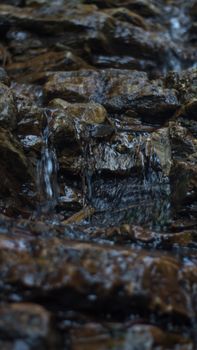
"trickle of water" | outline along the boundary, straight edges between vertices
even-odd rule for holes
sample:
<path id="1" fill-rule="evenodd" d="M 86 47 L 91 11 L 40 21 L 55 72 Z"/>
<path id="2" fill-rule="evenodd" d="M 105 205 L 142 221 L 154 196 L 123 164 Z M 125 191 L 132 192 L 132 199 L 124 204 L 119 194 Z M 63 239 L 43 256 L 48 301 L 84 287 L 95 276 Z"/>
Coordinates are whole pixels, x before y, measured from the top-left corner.
<path id="1" fill-rule="evenodd" d="M 53 111 L 45 109 L 44 113 L 46 118 L 46 125 L 43 132 L 42 137 L 42 143 L 41 158 L 38 162 L 37 167 L 37 183 L 38 193 L 40 201 L 38 211 L 39 214 L 47 214 L 52 215 L 56 206 L 58 198 L 58 187 L 57 178 L 58 164 L 55 150 L 52 146 L 50 142 L 51 128 Z"/>

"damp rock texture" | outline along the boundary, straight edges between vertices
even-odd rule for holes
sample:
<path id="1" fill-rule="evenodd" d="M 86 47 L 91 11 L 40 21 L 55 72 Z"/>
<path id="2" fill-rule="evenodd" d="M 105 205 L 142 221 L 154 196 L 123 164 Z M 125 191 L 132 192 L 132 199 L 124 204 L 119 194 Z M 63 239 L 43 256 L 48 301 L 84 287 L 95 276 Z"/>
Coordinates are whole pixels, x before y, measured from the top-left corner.
<path id="1" fill-rule="evenodd" d="M 170 350 L 195 350 L 197 346 L 197 121 L 197 1 L 169 0 L 2 0 L 0 4 L 0 279 L 0 348 L 4 350 Z"/>

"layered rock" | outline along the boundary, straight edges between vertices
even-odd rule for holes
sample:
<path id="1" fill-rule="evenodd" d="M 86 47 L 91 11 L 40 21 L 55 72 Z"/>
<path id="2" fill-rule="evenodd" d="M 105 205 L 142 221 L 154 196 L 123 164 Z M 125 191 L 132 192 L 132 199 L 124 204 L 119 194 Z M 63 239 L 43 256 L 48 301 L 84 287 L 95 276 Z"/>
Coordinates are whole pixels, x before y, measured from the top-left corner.
<path id="1" fill-rule="evenodd" d="M 146 350 L 171 349 L 190 350 L 196 348 L 196 299 L 197 186 L 196 55 L 196 1 L 132 0 L 123 1 L 105 0 L 82 1 L 48 0 L 8 0 L 0 3 L 0 135 L 0 211 L 6 215 L 0 215 L 0 273 L 1 277 L 0 348 L 9 350 L 62 349 L 103 349 Z"/>

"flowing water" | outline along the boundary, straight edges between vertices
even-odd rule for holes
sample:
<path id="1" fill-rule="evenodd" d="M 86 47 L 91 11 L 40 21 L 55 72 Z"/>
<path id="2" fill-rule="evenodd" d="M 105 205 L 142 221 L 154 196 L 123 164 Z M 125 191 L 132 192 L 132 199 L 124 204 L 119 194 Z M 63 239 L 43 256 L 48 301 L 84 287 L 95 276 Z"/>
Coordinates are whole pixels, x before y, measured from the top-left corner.
<path id="1" fill-rule="evenodd" d="M 92 223 L 96 224 L 101 223 L 105 225 L 116 224 L 124 222 L 139 224 L 147 226 L 150 228 L 160 230 L 166 229 L 172 218 L 170 188 L 170 180 L 162 171 L 160 161 L 153 147 L 150 150 L 150 134 L 146 133 L 141 133 L 131 142 L 123 140 L 129 151 L 133 165 L 129 179 L 115 177 L 109 180 L 101 175 L 100 171 L 95 171 L 97 161 L 92 154 L 92 142 L 84 124 L 80 120 L 76 120 L 75 125 L 76 135 L 83 157 L 82 181 L 83 195 L 83 205 L 91 204 L 95 208 L 97 213 L 93 219 Z M 40 196 L 39 212 L 44 213 L 55 213 L 55 207 L 57 203 L 58 194 L 57 175 L 58 166 L 57 162 L 55 149 L 52 148 L 50 142 L 50 124 L 52 121 L 52 113 L 47 109 L 45 113 L 47 122 L 42 137 L 43 144 L 41 158 L 38 163 L 37 169 L 38 177 L 38 192 Z M 171 47 L 168 47 L 168 52 L 165 72 L 172 70 L 179 72 L 183 69 L 184 65 L 177 50 L 177 43 L 180 51 L 183 50 L 185 43 L 185 34 L 190 26 L 187 6 L 181 2 L 180 7 L 169 4 L 164 7 L 164 16 L 166 24 L 166 31 L 163 35 L 171 40 Z M 110 149 L 107 156 L 112 167 L 117 158 L 113 149 Z M 85 109 L 81 119 L 82 121 L 85 117 L 87 110 Z M 122 134 L 122 138 L 126 137 Z"/>
<path id="2" fill-rule="evenodd" d="M 56 153 L 55 149 L 51 145 L 50 139 L 51 133 L 51 127 L 53 120 L 53 113 L 51 110 L 45 109 L 44 113 L 46 124 L 43 131 L 42 138 L 42 143 L 41 158 L 38 162 L 37 167 L 37 185 L 39 198 L 38 215 L 44 215 L 49 216 L 49 218 L 54 216 L 55 212 L 55 206 L 57 205 L 58 197 L 58 186 L 57 177 L 58 165 Z"/>
<path id="3" fill-rule="evenodd" d="M 177 125 L 173 117 L 173 110 L 164 116 L 166 122 L 154 120 L 160 117 L 160 106 L 157 113 L 148 115 L 146 123 L 140 115 L 141 94 L 132 111 L 127 114 L 121 106 L 116 109 L 105 101 L 103 85 L 107 96 L 110 83 L 112 99 L 118 104 L 124 94 L 125 84 L 124 78 L 117 83 L 113 75 L 104 77 L 97 94 L 98 99 L 107 109 L 106 118 L 99 126 L 88 103 L 84 108 L 83 93 L 85 102 L 91 100 L 91 84 L 95 83 L 94 79 L 83 85 L 83 78 L 78 79 L 78 69 L 97 69 L 93 62 L 103 49 L 104 58 L 108 57 L 107 43 L 112 43 L 111 62 L 121 59 L 127 61 L 128 50 L 123 46 L 122 58 L 118 56 L 116 36 L 127 35 L 128 23 L 131 19 L 131 36 L 143 32 L 132 23 L 145 24 L 148 32 L 163 42 L 165 54 L 162 63 L 156 60 L 157 50 L 143 53 L 141 62 L 146 66 L 146 56 L 152 60 L 153 68 L 147 68 L 148 80 L 153 75 L 156 80 L 161 75 L 161 91 L 168 83 L 165 74 L 172 70 L 178 73 L 196 64 L 189 59 L 192 47 L 188 45 L 190 24 L 187 5 L 190 1 L 176 0 L 158 0 L 159 15 L 147 15 L 146 8 L 147 1 L 129 1 L 127 5 L 139 3 L 139 17 L 124 11 L 116 13 L 116 1 L 87 1 L 82 11 L 77 1 L 55 0 L 51 1 L 28 1 L 35 7 L 28 23 L 22 15 L 16 25 L 21 21 L 24 32 L 14 36 L 10 51 L 17 52 L 13 68 L 24 64 L 24 57 L 20 60 L 20 55 L 27 50 L 33 66 L 35 56 L 45 54 L 46 63 L 54 55 L 64 54 L 61 62 L 53 62 L 46 68 L 40 63 L 43 72 L 38 71 L 37 82 L 45 85 L 32 94 L 38 96 L 31 104 L 43 111 L 44 125 L 40 136 L 40 125 L 35 127 L 37 114 L 24 104 L 21 91 L 29 93 L 27 85 L 14 84 L 12 89 L 18 88 L 18 116 L 23 125 L 21 143 L 30 158 L 33 153 L 32 164 L 37 161 L 37 208 L 32 221 L 20 222 L 15 233 L 11 225 L 3 231 L 1 243 L 6 262 L 1 259 L 2 290 L 5 295 L 5 312 L 10 304 L 21 301 L 37 304 L 35 311 L 42 305 L 40 323 L 52 323 L 46 330 L 42 349 L 46 348 L 51 330 L 62 341 L 62 333 L 69 345 L 60 345 L 60 349 L 86 349 L 146 350 L 159 349 L 194 350 L 197 344 L 196 289 L 196 233 L 183 224 L 185 217 L 181 218 L 181 225 L 173 226 L 178 210 L 172 205 L 176 184 L 171 175 L 169 166 L 177 161 L 172 148 L 178 149 L 178 161 L 186 163 L 179 142 L 185 144 L 183 139 L 172 140 L 170 123 Z M 47 96 L 46 80 L 53 78 L 58 70 L 71 70 L 73 56 L 75 72 L 70 74 L 71 89 L 57 94 L 59 99 L 75 102 L 73 115 L 59 100 L 57 110 L 44 108 L 56 95 Z M 31 343 L 15 343 L 14 348 L 30 348 L 40 318 L 31 313 L 27 318 L 35 320 L 32 328 L 28 329 L 27 338 L 31 332 Z M 121 344 L 105 346 L 105 336 L 116 339 L 118 321 L 122 328 Z M 35 23 L 35 32 L 30 40 L 37 3 L 44 4 L 39 10 L 41 15 Z M 156 91 L 154 84 L 150 87 L 145 83 L 143 103 L 149 105 L 145 95 Z M 115 15 L 120 16 L 120 21 L 115 17 L 108 20 L 109 3 L 114 5 Z M 190 226 L 193 218 L 184 202 L 181 209 L 185 210 Z M 176 337 L 176 331 L 178 336 L 171 348 L 164 336 Z M 81 59 L 78 39 L 85 40 L 84 51 Z M 104 342 L 92 346 L 94 334 L 98 342 L 100 332 Z M 96 5 L 103 7 L 105 12 L 100 21 Z M 12 35 L 6 20 L 3 30 L 8 30 L 6 43 Z M 113 129 L 111 133 L 99 134 L 100 127 Z M 24 119 L 28 123 L 33 134 L 25 133 Z M 39 42 L 38 32 L 44 26 L 44 39 Z M 24 74 L 29 79 L 34 67 L 28 67 Z M 182 336 L 190 339 L 193 345 L 182 344 Z M 64 20 L 62 13 L 68 14 L 70 5 L 72 9 L 69 19 Z M 194 136 L 185 145 L 192 149 Z M 141 10 L 145 4 L 145 15 L 140 22 Z M 81 215 L 90 206 L 89 217 Z M 58 84 L 64 84 L 64 72 Z M 158 103 L 165 109 L 165 101 L 163 107 L 159 94 Z M 21 1 L 21 11 L 27 2 Z M 140 48 L 145 43 L 140 36 Z M 27 41 L 27 48 L 19 44 Z M 59 124 L 58 113 L 62 113 L 62 117 Z M 25 316 L 27 304 L 21 312 Z M 50 317 L 45 319 L 45 308 Z M 79 344 L 73 347 L 72 341 L 77 343 L 79 338 Z M 104 37 L 109 28 L 110 36 Z M 157 6 L 157 0 L 149 3 Z M 11 317 L 15 312 L 12 304 Z M 114 34 L 114 23 L 118 23 Z M 8 114 L 7 105 L 3 113 Z M 191 132 L 185 126 L 186 134 Z M 134 55 L 139 56 L 134 47 Z M 38 330 L 38 338 L 43 336 Z M 122 18 L 125 23 L 121 29 Z M 98 321 L 99 330 L 95 329 Z M 51 349 L 59 349 L 52 345 Z M 31 97 L 26 103 L 31 103 Z"/>

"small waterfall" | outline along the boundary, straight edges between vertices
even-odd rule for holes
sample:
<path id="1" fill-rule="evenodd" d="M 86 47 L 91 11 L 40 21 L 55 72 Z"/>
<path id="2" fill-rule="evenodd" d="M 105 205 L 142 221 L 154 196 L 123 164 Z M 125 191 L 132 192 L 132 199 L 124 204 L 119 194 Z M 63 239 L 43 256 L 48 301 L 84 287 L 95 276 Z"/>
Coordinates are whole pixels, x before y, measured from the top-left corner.
<path id="1" fill-rule="evenodd" d="M 38 215 L 48 215 L 49 217 L 53 216 L 55 207 L 57 203 L 58 199 L 58 187 L 57 178 L 58 164 L 55 150 L 52 146 L 50 141 L 51 131 L 51 127 L 53 119 L 53 113 L 51 110 L 45 109 L 44 114 L 46 118 L 46 124 L 42 136 L 42 141 L 41 158 L 38 162 L 37 167 L 37 185 L 39 200 Z"/>

